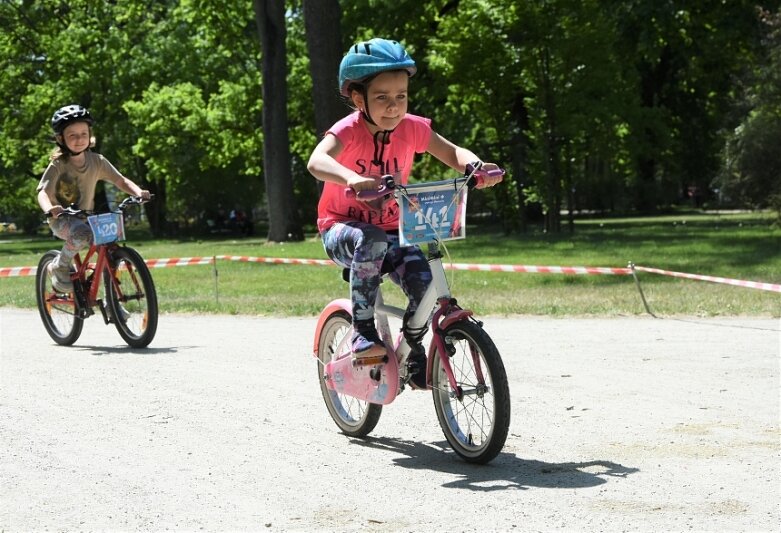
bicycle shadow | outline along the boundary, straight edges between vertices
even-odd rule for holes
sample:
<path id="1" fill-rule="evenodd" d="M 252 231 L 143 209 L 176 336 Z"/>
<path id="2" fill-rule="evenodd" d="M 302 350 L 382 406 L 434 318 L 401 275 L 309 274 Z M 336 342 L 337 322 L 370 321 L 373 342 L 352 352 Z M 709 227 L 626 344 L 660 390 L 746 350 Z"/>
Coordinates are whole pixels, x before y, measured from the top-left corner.
<path id="1" fill-rule="evenodd" d="M 624 478 L 631 474 L 639 472 L 639 469 L 604 460 L 581 462 L 552 463 L 530 459 L 523 459 L 509 453 L 503 452 L 487 465 L 476 465 L 465 462 L 452 451 L 446 441 L 431 444 L 408 441 L 385 437 L 368 437 L 361 439 L 350 438 L 351 444 L 392 451 L 406 455 L 392 460 L 401 467 L 419 470 L 433 470 L 454 476 L 458 479 L 442 484 L 443 487 L 488 492 L 502 490 L 527 490 L 531 488 L 551 488 L 572 489 L 593 487 L 607 483 L 609 478 Z"/>
<path id="2" fill-rule="evenodd" d="M 146 356 L 168 354 L 175 354 L 189 349 L 196 348 L 195 346 L 156 347 L 136 348 L 128 346 L 106 346 L 84 345 L 74 345 L 68 349 L 84 352 L 89 352 L 95 356 L 103 356 L 118 355 L 135 354 L 141 356 Z"/>

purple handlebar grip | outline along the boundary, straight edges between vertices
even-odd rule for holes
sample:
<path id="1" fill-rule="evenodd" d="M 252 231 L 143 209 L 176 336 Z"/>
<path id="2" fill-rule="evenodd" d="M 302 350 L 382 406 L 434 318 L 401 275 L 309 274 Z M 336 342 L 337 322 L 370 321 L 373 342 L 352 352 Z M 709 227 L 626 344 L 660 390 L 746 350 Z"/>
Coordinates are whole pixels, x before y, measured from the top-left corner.
<path id="1" fill-rule="evenodd" d="M 390 194 L 394 186 L 393 180 L 391 176 L 383 176 L 380 187 L 376 190 L 366 190 L 357 192 L 353 189 L 349 187 L 344 189 L 344 193 L 347 198 L 357 198 L 364 201 L 371 201 L 383 197 L 388 194 Z"/>
<path id="2" fill-rule="evenodd" d="M 493 177 L 502 176 L 505 174 L 505 170 L 501 168 L 495 168 L 497 169 L 485 170 L 479 169 L 481 170 L 476 171 L 476 175 L 480 176 L 484 176 Z"/>

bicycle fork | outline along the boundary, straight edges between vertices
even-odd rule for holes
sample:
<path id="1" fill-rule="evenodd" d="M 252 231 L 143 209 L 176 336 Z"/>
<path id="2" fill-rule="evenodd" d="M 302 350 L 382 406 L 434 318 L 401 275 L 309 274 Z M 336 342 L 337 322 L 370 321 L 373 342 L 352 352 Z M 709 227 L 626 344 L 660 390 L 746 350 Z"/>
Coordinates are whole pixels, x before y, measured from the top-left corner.
<path id="1" fill-rule="evenodd" d="M 473 314 L 471 310 L 459 308 L 455 299 L 448 297 L 438 298 L 438 307 L 433 314 L 431 322 L 431 329 L 433 336 L 432 343 L 440 355 L 440 361 L 454 395 L 460 402 L 466 394 L 476 394 L 480 396 L 485 392 L 485 382 L 479 356 L 470 342 L 470 352 L 479 386 L 474 390 L 465 391 L 457 382 L 451 363 L 451 357 L 456 353 L 452 340 L 448 340 L 445 331 L 451 324 L 471 318 Z M 431 353 L 427 362 L 427 374 L 430 386 L 432 385 L 433 361 L 433 353 Z"/>

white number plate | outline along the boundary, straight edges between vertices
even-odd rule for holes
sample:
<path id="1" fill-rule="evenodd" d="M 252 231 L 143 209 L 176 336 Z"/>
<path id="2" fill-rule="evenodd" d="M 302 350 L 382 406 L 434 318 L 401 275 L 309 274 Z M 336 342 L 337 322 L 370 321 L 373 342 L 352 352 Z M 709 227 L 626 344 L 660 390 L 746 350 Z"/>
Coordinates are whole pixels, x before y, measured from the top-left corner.
<path id="1" fill-rule="evenodd" d="M 400 244 L 405 246 L 433 241 L 441 241 L 465 238 L 465 222 L 467 191 L 467 187 L 454 188 L 452 180 L 447 180 L 444 185 L 420 184 L 407 186 L 408 197 L 400 196 Z"/>
<path id="2" fill-rule="evenodd" d="M 125 239 L 123 217 L 121 213 L 102 213 L 104 214 L 93 215 L 88 217 L 88 221 L 94 236 L 94 241 L 97 245 L 110 243 L 117 241 L 121 241 Z"/>

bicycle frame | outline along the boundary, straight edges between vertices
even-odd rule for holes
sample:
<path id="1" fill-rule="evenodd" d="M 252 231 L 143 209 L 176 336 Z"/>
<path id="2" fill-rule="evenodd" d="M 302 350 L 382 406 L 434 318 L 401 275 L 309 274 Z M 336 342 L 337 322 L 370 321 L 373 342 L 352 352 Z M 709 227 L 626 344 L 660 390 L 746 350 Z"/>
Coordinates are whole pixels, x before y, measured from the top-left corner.
<path id="1" fill-rule="evenodd" d="M 468 165 L 465 177 L 422 184 L 396 186 L 391 176 L 384 176 L 377 191 L 345 191 L 345 195 L 367 202 L 392 191 L 399 206 L 399 246 L 419 245 L 425 249 L 432 277 L 415 313 L 411 317 L 402 309 L 384 302 L 381 284 L 374 302 L 375 325 L 386 350 L 385 355 L 374 357 L 355 357 L 352 351 L 352 301 L 344 298 L 331 301 L 319 315 L 313 353 L 318 360 L 319 387 L 330 416 L 344 434 L 353 437 L 365 437 L 377 426 L 383 405 L 390 403 L 407 387 L 431 389 L 437 419 L 445 437 L 455 453 L 470 463 L 485 464 L 501 451 L 508 435 L 511 409 L 507 376 L 497 347 L 470 310 L 461 308 L 451 293 L 443 264 L 444 241 L 464 238 L 467 194 L 470 187 L 481 184 L 475 174 L 480 165 Z M 418 369 L 408 364 L 412 350 L 406 335 L 419 343 L 429 330 L 431 334 L 423 377 L 413 374 Z M 500 177 L 505 171 L 490 167 L 478 177 L 487 178 Z M 392 316 L 403 322 L 401 331 L 392 335 L 389 320 Z M 416 346 L 415 364 L 423 363 Z"/>
<path id="2" fill-rule="evenodd" d="M 385 385 L 398 381 L 399 367 L 406 361 L 411 349 L 401 333 L 393 342 L 388 319 L 389 315 L 402 320 L 405 313 L 403 309 L 384 303 L 381 287 L 375 302 L 375 320 L 377 329 L 387 349 L 388 361 L 382 366 L 381 375 L 373 374 L 353 365 L 351 357 L 344 357 L 328 364 L 339 379 L 327 380 L 327 386 L 342 393 L 375 403 L 386 404 L 391 402 L 400 391 L 400 387 L 392 394 Z M 445 273 L 438 243 L 428 242 L 428 259 L 432 274 L 432 281 L 422 299 L 417 310 L 409 320 L 409 327 L 415 329 L 425 327 L 431 318 L 430 329 L 433 337 L 428 350 L 426 380 L 428 387 L 432 387 L 433 357 L 435 350 L 442 354 L 441 363 L 452 390 L 460 397 L 463 393 L 457 381 L 448 357 L 443 356 L 449 353 L 446 339 L 442 331 L 455 322 L 471 319 L 472 311 L 460 308 L 452 297 Z M 319 358 L 317 341 L 320 337 L 325 321 L 334 309 L 351 313 L 351 301 L 346 299 L 333 300 L 321 313 L 315 333 L 314 356 Z M 479 385 L 485 383 L 478 354 L 472 353 Z M 401 189 L 395 189 L 396 200 L 406 193 Z"/>
<path id="3" fill-rule="evenodd" d="M 70 275 L 74 285 L 74 298 L 64 297 L 54 294 L 49 300 L 50 304 L 65 305 L 74 305 L 74 314 L 79 313 L 82 319 L 94 314 L 92 308 L 99 304 L 98 293 L 101 284 L 103 273 L 107 268 L 116 290 L 120 289 L 115 281 L 114 268 L 108 258 L 110 249 L 116 247 L 115 243 L 98 245 L 91 244 L 83 260 L 78 253 L 74 257 L 75 272 Z M 102 305 L 100 306 L 103 313 L 105 322 L 109 322 Z M 89 279 L 88 291 L 84 294 L 84 289 Z M 95 262 L 91 264 L 90 260 L 97 254 Z M 89 269 L 93 271 L 90 276 L 86 275 Z"/>

